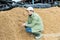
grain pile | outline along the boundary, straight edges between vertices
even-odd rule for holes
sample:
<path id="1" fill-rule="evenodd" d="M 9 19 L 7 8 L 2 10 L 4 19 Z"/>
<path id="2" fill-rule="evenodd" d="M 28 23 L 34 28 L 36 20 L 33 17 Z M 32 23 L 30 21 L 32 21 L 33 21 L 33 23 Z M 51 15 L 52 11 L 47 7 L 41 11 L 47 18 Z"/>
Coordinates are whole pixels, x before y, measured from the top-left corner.
<path id="1" fill-rule="evenodd" d="M 29 35 L 29 34 L 25 32 L 25 28 L 21 26 L 23 22 L 24 23 L 27 19 L 27 13 L 24 8 L 14 8 L 14 9 L 7 11 L 1 11 L 0 14 L 0 40 L 34 40 L 34 38 Z M 59 19 L 60 15 L 60 10 L 59 12 L 60 8 L 56 7 L 52 7 L 54 8 L 42 9 L 35 9 L 35 10 L 42 18 L 44 25 L 44 33 L 42 34 L 50 34 L 55 33 L 53 34 L 58 33 L 60 32 L 60 17 Z M 60 40 L 59 38 L 60 38 L 60 37 L 53 37 L 48 36 L 47 38 L 46 36 L 41 39 L 43 40 Z"/>

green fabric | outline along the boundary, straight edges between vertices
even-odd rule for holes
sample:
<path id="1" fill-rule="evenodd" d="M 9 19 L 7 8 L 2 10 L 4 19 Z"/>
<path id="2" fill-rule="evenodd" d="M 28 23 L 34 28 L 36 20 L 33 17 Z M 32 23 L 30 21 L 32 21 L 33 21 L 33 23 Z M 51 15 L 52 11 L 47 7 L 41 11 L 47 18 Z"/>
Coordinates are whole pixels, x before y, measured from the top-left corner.
<path id="1" fill-rule="evenodd" d="M 41 17 L 35 13 L 34 13 L 30 16 L 28 16 L 28 19 L 26 23 L 26 26 L 31 27 L 33 33 L 34 32 L 43 31 L 43 23 Z"/>

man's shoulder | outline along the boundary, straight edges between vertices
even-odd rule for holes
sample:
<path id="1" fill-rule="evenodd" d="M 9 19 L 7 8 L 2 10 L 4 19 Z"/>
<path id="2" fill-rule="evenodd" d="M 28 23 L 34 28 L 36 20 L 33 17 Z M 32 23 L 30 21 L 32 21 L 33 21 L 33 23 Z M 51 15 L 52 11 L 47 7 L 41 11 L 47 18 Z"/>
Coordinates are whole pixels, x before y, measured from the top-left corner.
<path id="1" fill-rule="evenodd" d="M 35 16 L 39 15 L 37 13 L 33 13 L 34 17 Z"/>
<path id="2" fill-rule="evenodd" d="M 36 17 L 40 17 L 38 13 L 33 13 L 33 16 Z"/>
<path id="3" fill-rule="evenodd" d="M 36 13 L 34 13 L 32 17 L 32 18 L 39 19 L 40 19 L 40 16 Z"/>

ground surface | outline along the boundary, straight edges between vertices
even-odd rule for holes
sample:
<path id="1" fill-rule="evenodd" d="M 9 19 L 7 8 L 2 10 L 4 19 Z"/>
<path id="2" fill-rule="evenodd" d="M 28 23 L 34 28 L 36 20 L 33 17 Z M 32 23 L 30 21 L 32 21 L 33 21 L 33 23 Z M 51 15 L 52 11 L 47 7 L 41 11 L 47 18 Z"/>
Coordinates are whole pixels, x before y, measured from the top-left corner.
<path id="1" fill-rule="evenodd" d="M 24 23 L 27 20 L 27 12 L 26 11 L 25 8 L 14 8 L 15 9 L 9 10 L 9 11 L 0 11 L 0 40 L 34 40 L 34 38 L 30 36 L 28 33 L 25 32 L 25 28 L 21 26 L 23 22 Z M 60 8 L 57 7 L 49 8 L 48 9 L 35 9 L 35 11 L 41 16 L 42 19 L 44 24 L 44 31 L 43 34 L 48 34 L 51 35 L 51 36 L 45 35 L 45 36 L 43 36 L 42 40 L 60 40 L 59 38 L 60 38 L 60 36 L 59 35 L 60 35 Z M 53 34 L 52 36 L 51 34 Z M 55 37 L 54 35 L 56 35 Z M 59 35 L 58 34 L 59 34 Z"/>

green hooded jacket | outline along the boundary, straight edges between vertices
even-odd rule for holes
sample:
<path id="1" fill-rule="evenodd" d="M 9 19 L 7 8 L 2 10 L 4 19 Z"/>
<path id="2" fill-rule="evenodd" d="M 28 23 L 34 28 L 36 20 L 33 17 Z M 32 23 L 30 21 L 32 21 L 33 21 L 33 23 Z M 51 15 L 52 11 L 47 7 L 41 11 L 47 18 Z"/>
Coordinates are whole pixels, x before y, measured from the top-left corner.
<path id="1" fill-rule="evenodd" d="M 33 33 L 34 32 L 43 31 L 43 23 L 41 18 L 38 14 L 34 13 L 30 16 L 28 16 L 28 19 L 26 23 L 26 26 L 31 27 Z"/>

